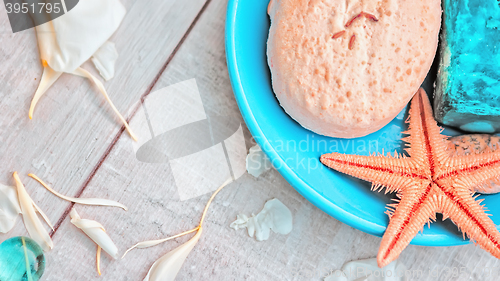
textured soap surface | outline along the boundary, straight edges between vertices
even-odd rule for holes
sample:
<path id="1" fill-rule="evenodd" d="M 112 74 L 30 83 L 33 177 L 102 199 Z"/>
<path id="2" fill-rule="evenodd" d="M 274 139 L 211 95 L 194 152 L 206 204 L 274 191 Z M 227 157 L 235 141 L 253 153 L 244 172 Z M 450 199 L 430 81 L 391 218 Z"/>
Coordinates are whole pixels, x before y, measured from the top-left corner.
<path id="1" fill-rule="evenodd" d="M 441 58 L 436 87 L 436 95 L 434 103 L 436 119 L 446 125 L 458 127 L 465 131 L 491 133 L 500 131 L 500 8 L 498 0 L 443 0 L 444 17 L 440 51 Z"/>
<path id="2" fill-rule="evenodd" d="M 437 49 L 441 19 L 441 0 L 386 0 L 382 1 L 352 0 L 339 1 L 335 0 L 272 0 L 269 6 L 269 12 L 271 23 L 267 48 L 267 57 L 272 76 L 272 86 L 278 100 L 287 114 L 305 128 L 322 135 L 340 138 L 352 138 L 365 136 L 382 128 L 397 116 L 417 91 L 424 80 L 434 60 Z"/>

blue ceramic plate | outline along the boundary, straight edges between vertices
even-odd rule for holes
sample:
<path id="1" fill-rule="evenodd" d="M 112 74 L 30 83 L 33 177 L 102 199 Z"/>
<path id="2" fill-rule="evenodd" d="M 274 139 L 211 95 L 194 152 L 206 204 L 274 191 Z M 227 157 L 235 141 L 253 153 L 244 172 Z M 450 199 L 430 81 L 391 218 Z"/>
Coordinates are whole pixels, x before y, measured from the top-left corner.
<path id="1" fill-rule="evenodd" d="M 268 0 L 229 0 L 226 24 L 226 50 L 229 73 L 235 96 L 244 119 L 253 136 L 270 158 L 277 169 L 298 192 L 320 209 L 337 219 L 357 229 L 376 236 L 382 236 L 388 224 L 388 216 L 384 214 L 386 204 L 390 202 L 392 196 L 370 191 L 370 184 L 328 169 L 319 162 L 319 157 L 323 154 L 333 152 L 366 155 L 376 152 L 399 150 L 401 134 L 406 128 L 404 121 L 406 117 L 405 110 L 395 119 L 381 130 L 366 137 L 353 139 L 337 139 L 318 135 L 302 127 L 286 114 L 279 104 L 272 90 L 271 79 L 266 57 L 266 45 L 270 23 L 267 13 Z M 466 244 L 457 228 L 450 220 L 432 224 L 430 228 L 426 228 L 413 239 L 412 244 L 431 246 L 448 246 Z M 500 195 L 485 196 L 486 204 L 497 224 L 500 222 Z M 447 129 L 444 134 L 454 133 Z"/>

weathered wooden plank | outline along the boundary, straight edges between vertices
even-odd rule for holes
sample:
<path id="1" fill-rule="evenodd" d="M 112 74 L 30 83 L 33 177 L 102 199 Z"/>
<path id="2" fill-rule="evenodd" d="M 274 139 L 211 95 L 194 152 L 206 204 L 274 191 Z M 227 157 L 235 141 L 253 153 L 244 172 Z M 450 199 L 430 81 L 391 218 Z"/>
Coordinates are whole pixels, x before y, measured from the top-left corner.
<path id="1" fill-rule="evenodd" d="M 322 280 L 326 274 L 341 267 L 346 261 L 376 257 L 381 238 L 368 235 L 339 222 L 320 211 L 296 192 L 274 169 L 257 179 L 247 174 L 230 185 L 218 195 L 209 212 L 202 237 L 182 268 L 177 280 Z M 152 164 L 140 162 L 135 158 L 130 141 L 124 133 L 81 196 L 85 197 L 103 195 L 125 203 L 130 209 L 127 213 L 119 209 L 76 206 L 82 217 L 94 219 L 102 223 L 122 252 L 137 241 L 171 236 L 196 226 L 209 194 L 181 202 L 168 163 Z M 207 114 L 218 114 L 232 116 L 242 122 L 230 85 L 225 64 L 223 31 L 226 1 L 214 1 L 209 6 L 156 85 L 155 90 L 192 78 L 196 78 Z M 498 264 L 497 259 L 473 245 L 466 246 L 437 248 L 410 246 L 402 253 L 401 260 L 412 270 L 422 270 L 422 275 L 417 277 L 418 271 L 411 271 L 414 280 L 495 280 L 495 274 L 487 275 L 483 273 L 485 266 L 494 269 Z M 45 280 L 81 280 L 96 279 L 95 266 L 95 245 L 70 223 L 67 217 L 54 236 L 58 255 L 49 255 L 49 268 Z M 287 236 L 272 234 L 268 241 L 258 242 L 248 236 L 244 230 L 234 231 L 228 227 L 239 213 L 249 214 L 260 211 L 267 199 L 278 198 L 290 208 L 294 216 L 294 230 Z M 153 248 L 133 251 L 123 260 L 112 261 L 104 254 L 101 280 L 142 280 L 153 262 L 188 239 L 184 237 Z M 465 267 L 464 273 L 458 278 L 453 276 L 453 267 L 460 271 L 461 267 Z M 250 147 L 250 135 L 245 128 L 246 139 Z M 59 184 L 54 181 L 50 181 L 55 187 Z M 431 275 L 438 269 L 438 276 Z"/>
<path id="2" fill-rule="evenodd" d="M 32 197 L 47 214 L 53 223 L 57 222 L 69 205 L 45 191 L 42 187 L 26 176 L 30 171 L 54 184 L 58 191 L 69 196 L 76 196 L 121 128 L 120 124 L 102 97 L 88 81 L 82 78 L 64 74 L 40 101 L 35 111 L 33 120 L 28 120 L 28 109 L 42 72 L 34 29 L 14 34 L 10 31 L 4 5 L 0 5 L 0 58 L 2 65 L 0 72 L 0 109 L 2 113 L 0 120 L 0 160 L 2 167 L 0 174 L 0 183 L 13 184 L 11 175 L 14 170 L 18 171 Z M 120 112 L 127 116 L 128 112 L 138 104 L 141 96 L 145 93 L 172 53 L 204 5 L 205 0 L 176 1 L 143 1 L 127 0 L 123 2 L 128 11 L 121 26 L 112 39 L 116 44 L 120 56 L 117 62 L 115 77 L 104 84 L 112 100 Z M 12 236 L 27 234 L 20 221 L 12 232 L 0 235 L 0 241 Z M 87 63 L 83 66 L 99 77 L 91 64 Z M 107 197 L 106 193 L 99 193 L 94 196 Z"/>

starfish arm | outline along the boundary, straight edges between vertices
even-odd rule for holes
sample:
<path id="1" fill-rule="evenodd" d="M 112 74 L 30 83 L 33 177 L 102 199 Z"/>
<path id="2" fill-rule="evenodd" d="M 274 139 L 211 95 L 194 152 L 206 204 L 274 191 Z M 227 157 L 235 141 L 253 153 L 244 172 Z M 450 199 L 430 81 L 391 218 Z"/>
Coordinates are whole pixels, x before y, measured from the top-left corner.
<path id="1" fill-rule="evenodd" d="M 412 145 L 407 145 L 406 150 L 413 160 L 427 165 L 434 166 L 436 163 L 445 161 L 446 157 L 449 155 L 446 150 L 447 146 L 446 136 L 440 134 L 441 130 L 433 116 L 432 108 L 425 90 L 424 91 L 421 87 L 412 100 L 409 112 L 409 129 L 405 133 L 410 135 L 402 140 Z"/>
<path id="2" fill-rule="evenodd" d="M 491 188 L 492 184 L 500 185 L 500 161 L 493 164 L 489 165 L 475 167 L 457 172 L 453 172 L 446 174 L 442 177 L 438 179 L 438 182 L 442 182 L 442 186 L 462 186 L 470 192 L 472 190 L 477 189 L 486 191 Z"/>
<path id="3" fill-rule="evenodd" d="M 500 258 L 500 234 L 493 222 L 484 211 L 484 208 L 471 195 L 465 187 L 456 186 L 454 188 L 455 192 L 448 192 L 444 189 L 444 195 L 440 196 L 438 207 L 445 217 L 449 217 L 458 227 L 465 234 L 472 240 L 477 242 L 480 246 L 480 247 L 489 252 L 495 257 Z"/>
<path id="4" fill-rule="evenodd" d="M 408 185 L 415 178 L 425 178 L 427 177 L 415 173 L 411 173 L 409 168 L 413 163 L 407 158 L 397 158 L 382 156 L 367 156 L 351 155 L 336 153 L 322 155 L 320 160 L 325 165 L 335 170 L 363 180 L 372 182 L 375 187 L 382 186 L 387 187 L 387 192 L 400 191 L 402 187 Z"/>
<path id="5" fill-rule="evenodd" d="M 455 176 L 464 174 L 475 171 L 479 171 L 483 170 L 494 169 L 499 166 L 500 162 L 500 149 L 495 151 L 486 153 L 466 155 L 467 156 L 457 156 L 448 158 L 445 164 L 448 168 L 444 170 L 441 174 L 435 175 L 439 178 L 443 178 L 451 176 Z"/>
<path id="6" fill-rule="evenodd" d="M 494 194 L 500 192 L 498 191 L 498 187 L 500 184 L 500 176 L 498 179 L 492 180 L 483 184 L 475 186 L 474 189 L 477 192 L 483 194 Z"/>
<path id="7" fill-rule="evenodd" d="M 405 146 L 405 151 L 410 155 L 412 159 L 418 160 L 420 162 L 424 162 L 426 154 L 426 141 L 423 133 L 423 127 L 421 115 L 421 105 L 416 97 L 414 97 L 411 102 L 411 104 L 406 122 L 409 123 L 407 131 L 402 133 L 409 135 L 401 140 L 405 141 L 407 143 Z M 420 89 L 416 95 L 417 97 L 420 93 Z"/>
<path id="8" fill-rule="evenodd" d="M 435 220 L 436 206 L 433 202 L 431 194 L 432 190 L 432 186 L 429 181 L 423 180 L 416 184 L 416 182 L 401 194 L 401 200 L 391 216 L 389 224 L 382 239 L 377 258 L 379 267 L 384 267 L 397 258 L 410 242 L 417 233 L 422 230 L 424 225 L 429 222 L 431 218 Z"/>

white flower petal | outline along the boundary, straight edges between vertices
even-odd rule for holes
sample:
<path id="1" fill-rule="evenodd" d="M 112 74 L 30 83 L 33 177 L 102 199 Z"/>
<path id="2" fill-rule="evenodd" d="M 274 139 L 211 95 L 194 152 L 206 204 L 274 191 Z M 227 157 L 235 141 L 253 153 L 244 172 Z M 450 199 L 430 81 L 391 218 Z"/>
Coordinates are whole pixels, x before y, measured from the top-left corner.
<path id="1" fill-rule="evenodd" d="M 51 229 L 54 230 L 54 228 L 51 222 L 45 213 L 36 205 L 34 201 L 32 201 L 32 203 L 35 209 L 42 217 Z"/>
<path id="2" fill-rule="evenodd" d="M 126 10 L 119 0 L 88 0 L 80 2 L 69 12 L 53 20 L 35 27 L 37 35 L 40 57 L 44 68 L 44 72 L 39 86 L 32 101 L 29 114 L 31 119 L 35 106 L 40 98 L 62 73 L 71 73 L 89 78 L 99 89 L 125 126 L 133 139 L 137 140 L 131 131 L 127 123 L 111 102 L 101 82 L 97 80 L 80 68 L 81 65 L 95 54 L 101 57 L 98 61 L 102 64 L 101 74 L 106 73 L 106 79 L 114 72 L 114 61 L 108 54 L 102 55 L 102 52 L 110 53 L 107 51 L 98 51 L 107 41 L 116 30 L 125 16 Z M 108 49 L 109 45 L 103 49 Z"/>
<path id="3" fill-rule="evenodd" d="M 256 241 L 263 241 L 269 239 L 270 230 L 272 230 L 276 233 L 284 234 L 285 235 L 291 232 L 293 219 L 290 211 L 282 202 L 277 199 L 274 199 L 267 201 L 261 212 L 249 218 L 242 214 L 237 216 L 237 220 L 229 225 L 236 230 L 242 228 L 247 228 L 248 234 L 251 238 L 255 235 Z"/>
<path id="4" fill-rule="evenodd" d="M 101 230 L 105 231 L 104 227 L 98 222 L 92 220 L 84 219 L 74 219 L 72 216 L 72 221 L 71 221 L 74 225 L 83 230 L 84 229 L 96 228 Z"/>
<path id="5" fill-rule="evenodd" d="M 114 207 L 118 207 L 123 209 L 127 211 L 128 209 L 126 206 L 118 202 L 112 200 L 96 198 L 74 198 L 63 195 L 59 193 L 54 190 L 34 174 L 29 174 L 29 176 L 36 180 L 49 191 L 60 198 L 68 201 L 80 204 L 87 205 L 109 206 Z"/>
<path id="6" fill-rule="evenodd" d="M 133 133 L 131 129 L 126 121 L 116 108 L 108 96 L 103 84 L 89 72 L 86 70 L 82 68 L 78 68 L 72 72 L 72 74 L 88 78 L 89 80 L 95 84 L 108 103 L 111 107 L 112 109 L 119 118 L 125 127 L 131 137 L 137 142 L 137 138 Z"/>
<path id="7" fill-rule="evenodd" d="M 20 208 L 17 196 L 16 190 L 12 187 L 0 184 L 0 233 L 6 233 L 12 229 L 16 221 L 18 216 L 21 212 L 21 208 Z"/>
<path id="8" fill-rule="evenodd" d="M 87 0 L 81 2 L 74 8 L 70 12 L 44 24 L 35 27 L 37 35 L 40 57 L 44 67 L 44 71 L 38 88 L 32 101 L 30 108 L 30 120 L 32 117 L 33 111 L 39 99 L 46 91 L 60 76 L 63 72 L 70 73 L 79 67 L 102 47 L 116 30 L 120 24 L 126 12 L 124 7 L 119 0 Z"/>
<path id="9" fill-rule="evenodd" d="M 268 170 L 272 167 L 272 164 L 267 156 L 261 149 L 259 145 L 256 145 L 251 148 L 250 149 L 246 159 L 246 168 L 249 174 L 253 175 L 254 177 L 258 177 L 263 173 Z"/>
<path id="10" fill-rule="evenodd" d="M 20 180 L 16 171 L 13 176 L 16 182 L 18 196 L 24 222 L 26 229 L 33 240 L 34 240 L 41 246 L 44 251 L 48 251 L 53 248 L 53 243 L 48 233 L 43 226 L 34 209 L 32 200 L 26 191 L 24 186 Z"/>
<path id="11" fill-rule="evenodd" d="M 100 276 L 101 276 L 100 265 L 101 252 L 102 248 L 99 246 L 97 246 L 96 259 L 97 271 L 99 275 Z"/>
<path id="12" fill-rule="evenodd" d="M 91 239 L 107 253 L 115 259 L 119 258 L 118 257 L 118 250 L 116 246 L 108 235 L 105 231 L 103 226 L 99 223 L 95 221 L 86 219 L 81 219 L 74 208 L 70 211 L 71 223 L 80 229 Z"/>
<path id="13" fill-rule="evenodd" d="M 28 281 L 33 281 L 33 279 L 31 271 L 31 267 L 30 263 L 27 249 L 25 239 L 25 237 L 21 237 L 23 248 L 24 252 L 25 262 L 26 273 Z"/>
<path id="14" fill-rule="evenodd" d="M 118 57 L 118 53 L 115 46 L 114 42 L 107 41 L 98 49 L 91 59 L 94 65 L 99 72 L 102 77 L 107 81 L 114 77 L 115 67 L 115 63 Z"/>
<path id="15" fill-rule="evenodd" d="M 125 15 L 126 11 L 124 7 L 119 0 L 87 0 L 81 1 L 69 12 L 51 21 L 36 27 L 37 36 L 41 59 L 46 62 L 54 71 L 70 73 L 79 67 L 93 55 L 111 36 L 116 31 Z"/>
<path id="16" fill-rule="evenodd" d="M 153 264 L 148 273 L 144 281 L 174 281 L 184 262 L 191 251 L 197 243 L 200 237 L 202 232 L 201 226 L 195 236 L 185 243 L 171 251 L 159 259 Z"/>
<path id="17" fill-rule="evenodd" d="M 53 84 L 61 75 L 64 72 L 59 72 L 55 71 L 47 65 L 48 66 L 44 66 L 42 77 L 41 77 L 39 85 L 31 102 L 30 108 L 29 111 L 29 118 L 32 119 L 34 109 L 35 109 L 36 105 L 41 97 Z"/>

